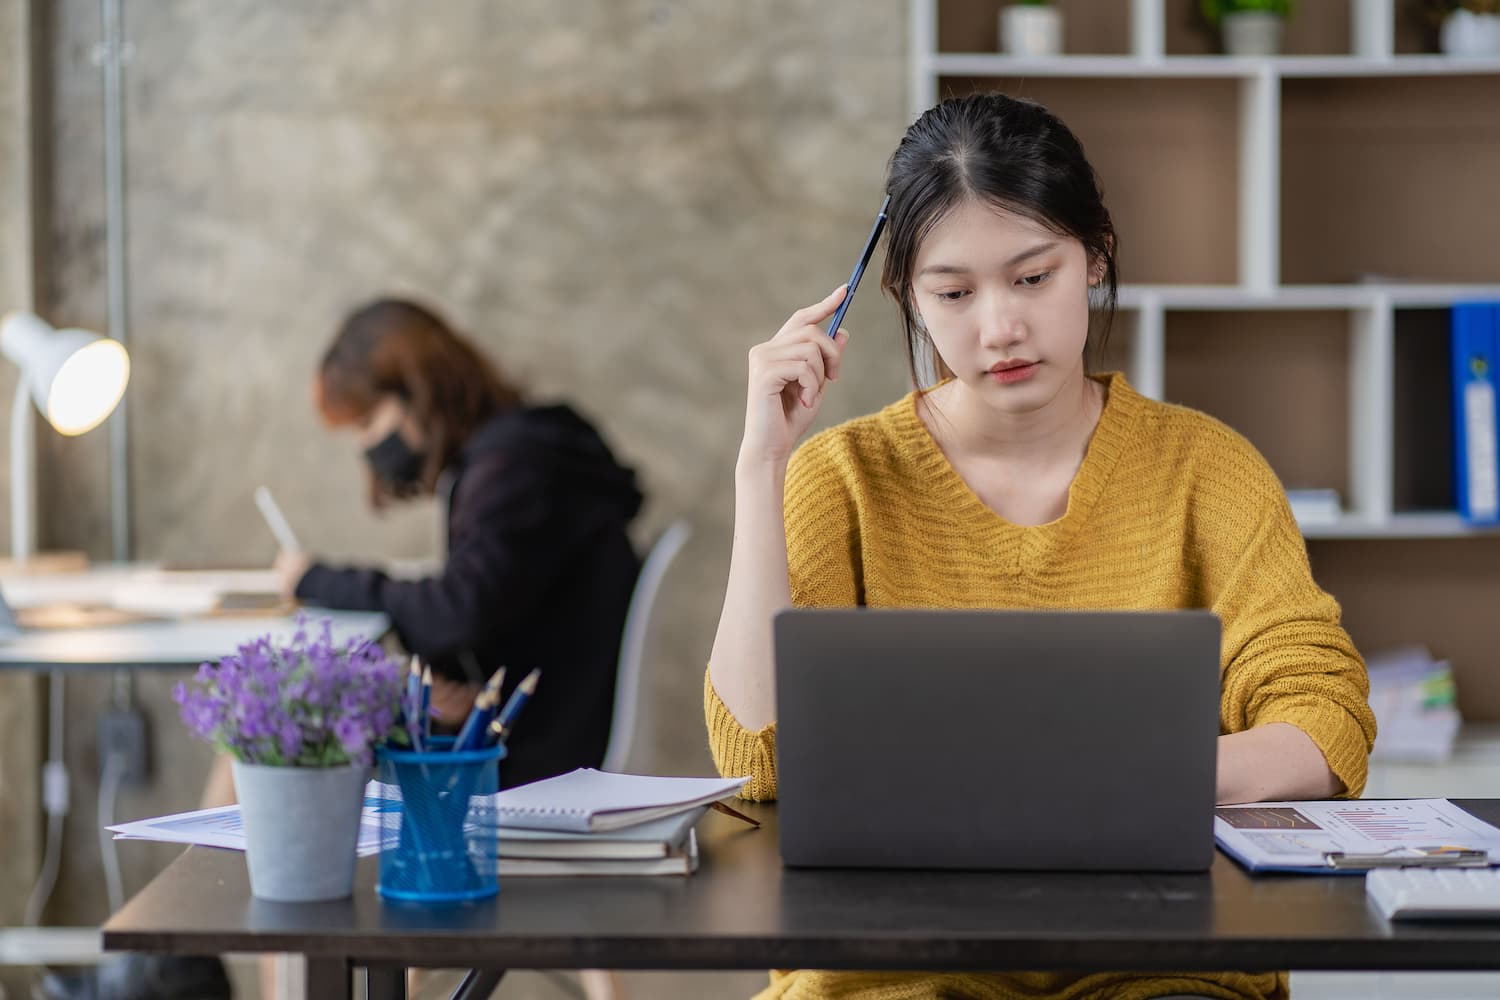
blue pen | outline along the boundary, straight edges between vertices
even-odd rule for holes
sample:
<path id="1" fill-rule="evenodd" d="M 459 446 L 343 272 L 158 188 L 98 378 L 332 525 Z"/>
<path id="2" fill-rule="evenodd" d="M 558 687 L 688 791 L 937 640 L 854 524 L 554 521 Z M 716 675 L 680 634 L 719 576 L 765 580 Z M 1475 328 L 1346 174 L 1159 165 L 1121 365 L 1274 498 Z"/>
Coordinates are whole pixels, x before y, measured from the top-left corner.
<path id="1" fill-rule="evenodd" d="M 423 750 L 422 694 L 421 696 L 422 670 L 420 659 L 414 654 L 411 658 L 403 704 L 406 730 L 411 743 L 411 750 L 419 752 Z"/>
<path id="2" fill-rule="evenodd" d="M 421 680 L 420 707 L 420 726 L 424 739 L 430 735 L 432 675 L 430 666 L 423 666 Z"/>
<path id="3" fill-rule="evenodd" d="M 541 671 L 534 668 L 512 693 L 498 716 L 490 725 L 488 735 L 490 743 L 504 743 L 511 734 L 517 718 L 536 688 Z"/>
<path id="4" fill-rule="evenodd" d="M 494 673 L 476 699 L 474 705 L 455 739 L 452 748 L 453 752 L 477 749 L 481 747 L 485 738 L 485 734 L 500 704 L 500 693 L 506 668 L 501 667 Z"/>
<path id="5" fill-rule="evenodd" d="M 856 290 L 871 258 L 876 245 L 886 223 L 891 197 L 887 195 L 882 204 L 860 258 L 855 267 L 847 284 L 847 292 L 831 320 L 828 330 L 829 337 L 836 337 L 841 323 L 852 302 Z"/>

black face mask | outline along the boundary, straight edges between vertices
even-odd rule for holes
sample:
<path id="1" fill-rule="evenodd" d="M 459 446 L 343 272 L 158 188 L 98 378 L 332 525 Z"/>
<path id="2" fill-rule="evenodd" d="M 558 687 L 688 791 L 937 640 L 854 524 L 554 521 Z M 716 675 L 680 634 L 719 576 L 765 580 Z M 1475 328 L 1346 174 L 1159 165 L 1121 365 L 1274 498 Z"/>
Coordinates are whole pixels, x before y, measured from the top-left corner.
<path id="1" fill-rule="evenodd" d="M 410 447 L 397 431 L 392 431 L 389 435 L 365 451 L 365 457 L 375 475 L 381 480 L 400 491 L 407 491 L 419 484 L 424 464 L 424 456 Z"/>

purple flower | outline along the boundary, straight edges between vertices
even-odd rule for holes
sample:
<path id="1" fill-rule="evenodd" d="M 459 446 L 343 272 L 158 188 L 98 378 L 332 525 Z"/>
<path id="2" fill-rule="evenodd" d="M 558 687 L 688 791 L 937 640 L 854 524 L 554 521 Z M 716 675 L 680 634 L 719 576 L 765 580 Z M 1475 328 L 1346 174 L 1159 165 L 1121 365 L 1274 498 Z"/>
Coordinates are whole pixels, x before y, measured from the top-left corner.
<path id="1" fill-rule="evenodd" d="M 397 711 L 404 683 L 404 671 L 377 645 L 360 639 L 335 644 L 329 619 L 310 629 L 304 615 L 287 645 L 277 645 L 268 634 L 244 645 L 215 663 L 203 663 L 190 683 L 178 683 L 173 692 L 183 720 L 195 734 L 244 762 L 282 766 L 339 766 L 347 763 L 370 764 L 374 746 L 397 731 Z"/>

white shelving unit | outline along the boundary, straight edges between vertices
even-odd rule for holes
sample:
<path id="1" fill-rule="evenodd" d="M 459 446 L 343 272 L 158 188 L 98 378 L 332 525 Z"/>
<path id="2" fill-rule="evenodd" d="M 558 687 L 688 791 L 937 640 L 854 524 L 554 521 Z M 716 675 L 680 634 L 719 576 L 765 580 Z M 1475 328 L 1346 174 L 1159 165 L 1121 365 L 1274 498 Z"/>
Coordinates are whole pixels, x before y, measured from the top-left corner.
<path id="1" fill-rule="evenodd" d="M 1173 310 L 1324 310 L 1348 313 L 1349 481 L 1345 516 L 1336 522 L 1305 526 L 1307 537 L 1366 538 L 1454 537 L 1474 533 L 1454 514 L 1405 513 L 1394 511 L 1394 357 L 1397 309 L 1442 309 L 1464 300 L 1500 300 L 1500 284 L 1427 284 L 1289 285 L 1281 283 L 1281 114 L 1283 79 L 1500 74 L 1500 59 L 1456 59 L 1433 55 L 1394 54 L 1395 0 L 1351 0 L 1351 55 L 1262 58 L 1166 55 L 1165 50 L 1165 0 L 1131 0 L 1131 54 L 1020 59 L 992 53 L 945 53 L 938 50 L 938 0 L 911 0 L 910 92 L 913 117 L 937 102 L 942 77 L 1011 78 L 1193 78 L 1238 80 L 1238 282 L 1233 285 L 1127 285 L 1120 288 L 1121 319 L 1129 322 L 1131 380 L 1144 393 L 1160 399 L 1164 385 L 1166 315 Z"/>

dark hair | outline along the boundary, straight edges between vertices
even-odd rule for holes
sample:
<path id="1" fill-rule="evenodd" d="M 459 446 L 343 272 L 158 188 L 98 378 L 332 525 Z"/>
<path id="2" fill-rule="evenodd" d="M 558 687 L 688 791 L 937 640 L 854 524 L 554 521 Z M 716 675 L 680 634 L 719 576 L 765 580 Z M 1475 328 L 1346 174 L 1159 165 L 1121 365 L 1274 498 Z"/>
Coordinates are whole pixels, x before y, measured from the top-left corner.
<path id="1" fill-rule="evenodd" d="M 1080 144 L 1065 124 L 1037 103 L 996 93 L 982 93 L 946 100 L 925 112 L 910 126 L 889 162 L 887 188 L 891 201 L 882 286 L 899 304 L 913 383 L 918 384 L 918 351 L 926 351 L 935 371 L 947 373 L 914 309 L 911 292 L 916 257 L 922 241 L 949 212 L 968 199 L 978 199 L 1035 221 L 1057 234 L 1080 240 L 1092 263 L 1103 264 L 1104 277 L 1090 294 L 1091 310 L 1100 314 L 1094 353 L 1102 353 L 1114 316 L 1117 295 L 1116 238 L 1111 218 L 1103 203 L 1098 179 Z"/>
<path id="2" fill-rule="evenodd" d="M 347 316 L 321 362 L 315 385 L 316 406 L 330 427 L 367 417 L 385 395 L 401 397 L 426 436 L 425 459 L 418 487 L 403 492 L 371 474 L 370 499 L 377 508 L 394 499 L 434 490 L 437 478 L 474 431 L 494 415 L 520 405 L 523 396 L 480 351 L 431 310 L 408 300 L 380 299 L 360 307 Z"/>

